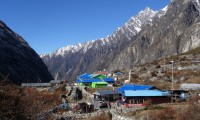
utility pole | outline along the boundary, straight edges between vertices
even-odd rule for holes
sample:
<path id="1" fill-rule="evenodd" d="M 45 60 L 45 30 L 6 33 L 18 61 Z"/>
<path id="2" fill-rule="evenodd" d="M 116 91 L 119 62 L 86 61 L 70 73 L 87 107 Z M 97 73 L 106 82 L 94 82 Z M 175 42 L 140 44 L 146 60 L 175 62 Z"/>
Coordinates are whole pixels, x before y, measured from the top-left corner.
<path id="1" fill-rule="evenodd" d="M 130 84 L 131 76 L 131 70 L 129 70 L 129 82 Z"/>
<path id="2" fill-rule="evenodd" d="M 166 67 L 165 60 L 165 56 L 164 58 L 164 73 L 166 69 L 165 68 Z"/>
<path id="3" fill-rule="evenodd" d="M 173 89 L 174 91 L 173 78 L 174 76 L 173 75 L 174 69 L 173 71 L 174 63 L 173 58 L 170 62 L 172 63 L 172 76 L 171 85 L 172 89 L 171 87 L 172 91 L 172 95 L 171 102 L 173 102 Z"/>

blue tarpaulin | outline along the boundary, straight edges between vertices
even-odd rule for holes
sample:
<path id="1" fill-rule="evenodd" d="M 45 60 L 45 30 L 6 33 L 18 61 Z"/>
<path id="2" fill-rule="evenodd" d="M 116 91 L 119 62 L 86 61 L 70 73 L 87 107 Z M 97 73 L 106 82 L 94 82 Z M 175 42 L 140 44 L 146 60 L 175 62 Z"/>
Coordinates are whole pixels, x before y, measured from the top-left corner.
<path id="1" fill-rule="evenodd" d="M 103 78 L 104 81 L 110 83 L 114 83 L 115 82 L 113 78 L 110 78 L 106 77 L 108 78 Z"/>
<path id="2" fill-rule="evenodd" d="M 116 74 L 115 72 L 115 75 L 119 75 L 118 76 L 123 74 L 121 72 L 117 72 Z"/>
<path id="3" fill-rule="evenodd" d="M 127 84 L 125 85 L 118 89 L 118 90 L 120 93 L 124 93 L 124 90 L 149 90 L 156 89 L 156 87 L 150 85 L 146 85 L 132 84 Z"/>

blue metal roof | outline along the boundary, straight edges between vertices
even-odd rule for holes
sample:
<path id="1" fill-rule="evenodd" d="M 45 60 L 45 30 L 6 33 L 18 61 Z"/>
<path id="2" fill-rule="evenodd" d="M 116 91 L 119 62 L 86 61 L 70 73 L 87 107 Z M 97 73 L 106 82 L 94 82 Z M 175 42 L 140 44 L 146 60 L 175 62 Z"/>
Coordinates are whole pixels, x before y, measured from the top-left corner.
<path id="1" fill-rule="evenodd" d="M 85 74 L 79 76 L 78 78 L 84 79 L 88 79 L 92 78 L 92 74 L 85 73 Z"/>
<path id="2" fill-rule="evenodd" d="M 76 80 L 77 83 L 81 83 L 81 82 L 85 83 L 98 82 L 105 82 L 101 79 L 94 78 L 88 79 L 80 79 L 80 78 Z"/>
<path id="3" fill-rule="evenodd" d="M 115 82 L 113 78 L 110 78 L 106 77 L 108 78 L 103 78 L 104 81 L 110 83 L 114 83 Z"/>
<path id="4" fill-rule="evenodd" d="M 119 92 L 123 93 L 125 89 L 126 90 L 149 90 L 155 88 L 155 87 L 150 85 L 146 85 L 132 84 L 127 84 L 118 89 Z"/>
<path id="5" fill-rule="evenodd" d="M 82 75 L 78 77 L 79 78 L 75 81 L 78 83 L 85 82 L 85 83 L 94 82 L 105 82 L 103 81 L 110 83 L 114 83 L 115 82 L 113 78 L 109 78 L 107 77 L 102 79 L 100 78 L 92 78 L 98 75 L 96 74 L 88 74 L 86 73 Z"/>
<path id="6" fill-rule="evenodd" d="M 137 91 L 131 90 L 125 90 L 123 95 L 126 97 L 145 97 L 152 96 L 150 97 L 155 96 L 153 97 L 160 96 L 169 96 L 170 95 L 169 92 L 165 92 L 158 90 L 135 90 Z"/>

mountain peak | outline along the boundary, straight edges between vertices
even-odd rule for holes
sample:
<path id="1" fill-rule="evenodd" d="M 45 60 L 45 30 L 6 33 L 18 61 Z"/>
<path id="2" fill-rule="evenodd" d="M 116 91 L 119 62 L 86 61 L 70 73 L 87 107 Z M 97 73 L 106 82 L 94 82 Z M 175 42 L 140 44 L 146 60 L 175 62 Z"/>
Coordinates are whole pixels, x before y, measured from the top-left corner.
<path id="1" fill-rule="evenodd" d="M 152 11 L 152 9 L 150 7 L 146 7 L 144 11 Z"/>
<path id="2" fill-rule="evenodd" d="M 153 10 L 149 7 L 146 7 L 145 9 L 139 12 L 139 16 L 141 14 L 151 13 L 155 13 L 158 12 Z"/>

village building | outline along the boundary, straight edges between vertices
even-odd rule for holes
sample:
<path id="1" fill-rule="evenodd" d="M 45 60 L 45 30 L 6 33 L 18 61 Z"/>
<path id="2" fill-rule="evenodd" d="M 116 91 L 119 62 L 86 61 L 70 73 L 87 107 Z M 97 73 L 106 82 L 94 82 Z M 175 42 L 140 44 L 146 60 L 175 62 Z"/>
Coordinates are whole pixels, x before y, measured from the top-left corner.
<path id="1" fill-rule="evenodd" d="M 114 102 L 119 100 L 120 98 L 121 100 L 122 95 L 121 97 L 121 93 L 120 93 L 116 90 L 97 90 L 97 91 L 93 93 L 94 97 L 94 109 L 98 109 L 103 108 L 111 107 L 111 102 Z"/>
<path id="2" fill-rule="evenodd" d="M 183 83 L 182 85 L 181 83 L 180 90 L 184 91 L 180 93 L 182 94 L 179 95 L 179 98 L 183 99 L 187 99 L 188 97 L 195 96 L 200 96 L 200 84 L 192 83 Z"/>
<path id="3" fill-rule="evenodd" d="M 188 90 L 199 91 L 200 89 L 200 84 L 190 83 L 184 83 L 182 84 L 181 84 L 180 88 L 181 90 L 185 90 L 190 91 Z"/>
<path id="4" fill-rule="evenodd" d="M 139 104 L 140 105 L 142 106 L 149 101 L 154 104 L 163 103 L 167 103 L 171 101 L 170 95 L 169 92 L 165 91 L 155 90 L 125 90 L 123 96 L 125 99 L 126 104 L 127 102 L 128 107 L 132 107 Z"/>
<path id="5" fill-rule="evenodd" d="M 109 84 L 113 84 L 114 83 L 114 79 L 113 78 L 109 78 L 103 75 L 99 74 L 84 74 L 80 76 L 79 76 L 76 81 L 76 82 L 82 86 L 90 87 L 94 88 L 105 87 Z"/>
<path id="6" fill-rule="evenodd" d="M 162 91 L 155 87 L 156 86 L 149 85 L 145 85 L 131 84 L 127 84 L 118 89 L 118 93 L 119 91 L 122 95 L 122 104 L 126 104 L 129 107 L 138 106 L 146 105 L 144 104 L 148 101 L 151 101 L 151 103 L 163 103 L 170 102 L 171 98 L 170 96 L 171 94 L 167 91 Z"/>
<path id="7" fill-rule="evenodd" d="M 102 101 L 103 100 L 109 101 L 113 101 L 121 99 L 121 93 L 116 90 L 97 90 L 97 91 L 93 93 L 94 97 L 94 99 L 98 99 Z"/>

